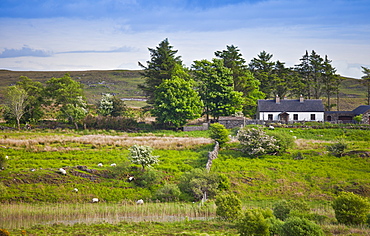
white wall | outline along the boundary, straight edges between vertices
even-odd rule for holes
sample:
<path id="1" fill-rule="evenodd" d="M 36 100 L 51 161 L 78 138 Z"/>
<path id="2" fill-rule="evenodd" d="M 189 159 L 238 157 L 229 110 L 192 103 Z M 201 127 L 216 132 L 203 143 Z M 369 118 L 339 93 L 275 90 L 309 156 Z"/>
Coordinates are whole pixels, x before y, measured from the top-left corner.
<path id="1" fill-rule="evenodd" d="M 294 118 L 294 114 L 298 114 L 298 120 L 294 120 L 297 121 L 311 121 L 311 114 L 315 114 L 315 121 L 324 121 L 324 112 L 287 112 L 289 115 L 289 120 L 287 121 L 294 121 L 293 118 Z M 280 120 L 279 115 L 282 112 L 259 112 L 259 119 L 267 121 L 268 119 L 268 115 L 271 114 L 273 115 L 273 120 L 275 121 Z"/>

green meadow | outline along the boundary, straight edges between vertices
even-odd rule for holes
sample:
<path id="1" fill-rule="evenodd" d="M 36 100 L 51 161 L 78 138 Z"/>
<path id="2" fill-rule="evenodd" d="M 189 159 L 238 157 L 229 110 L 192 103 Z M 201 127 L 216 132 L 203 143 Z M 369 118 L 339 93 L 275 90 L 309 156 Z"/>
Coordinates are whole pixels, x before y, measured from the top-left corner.
<path id="1" fill-rule="evenodd" d="M 160 202 L 156 196 L 156 191 L 166 184 L 178 184 L 182 175 L 195 168 L 205 168 L 209 151 L 213 150 L 214 143 L 209 137 L 208 131 L 183 132 L 165 131 L 134 133 L 100 130 L 73 131 L 60 129 L 52 130 L 40 130 L 22 131 L 4 130 L 0 132 L 0 150 L 8 156 L 6 168 L 0 172 L 0 227 L 9 230 L 12 234 L 19 235 L 24 230 L 30 235 L 63 235 L 98 235 L 165 235 L 164 231 L 173 233 L 167 235 L 200 235 L 206 231 L 209 235 L 238 235 L 232 225 L 217 220 L 214 200 L 210 199 L 204 204 L 190 201 L 183 193 L 176 202 Z M 235 193 L 242 201 L 244 209 L 256 207 L 272 207 L 274 203 L 280 200 L 303 200 L 309 203 L 312 211 L 324 216 L 326 220 L 320 223 L 327 235 L 367 235 L 370 231 L 368 227 L 349 227 L 337 224 L 330 204 L 341 191 L 348 191 L 370 198 L 370 129 L 365 129 L 332 127 L 327 129 L 297 128 L 280 127 L 273 130 L 265 130 L 270 134 L 277 133 L 294 138 L 295 144 L 283 153 L 255 157 L 247 156 L 238 150 L 238 141 L 231 141 L 220 150 L 218 158 L 213 161 L 211 172 L 224 174 L 230 180 L 230 192 Z M 135 144 L 154 147 L 154 155 L 159 156 L 159 163 L 146 171 L 128 160 L 128 148 Z M 338 157 L 327 151 L 326 147 L 340 140 L 348 145 L 343 156 Z M 145 205 L 136 205 L 137 199 L 144 199 Z M 66 176 L 60 173 L 58 168 L 64 168 L 67 172 Z M 100 203 L 92 204 L 92 198 L 98 198 Z M 134 181 L 128 181 L 128 177 L 134 177 Z M 145 226 L 139 221 L 148 221 Z M 99 168 L 98 163 L 104 164 Z"/>

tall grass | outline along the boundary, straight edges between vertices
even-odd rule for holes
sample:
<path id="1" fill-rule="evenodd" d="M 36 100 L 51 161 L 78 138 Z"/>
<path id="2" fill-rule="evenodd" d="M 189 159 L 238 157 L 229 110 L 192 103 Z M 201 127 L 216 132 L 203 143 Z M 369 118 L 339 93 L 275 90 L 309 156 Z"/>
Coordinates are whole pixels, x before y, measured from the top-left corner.
<path id="1" fill-rule="evenodd" d="M 122 221 L 132 222 L 145 221 L 165 222 L 172 221 L 181 221 L 187 219 L 202 219 L 206 220 L 215 217 L 215 204 L 208 204 L 204 205 L 188 203 L 146 203 L 142 205 L 137 205 L 133 202 L 122 202 L 117 204 L 98 203 L 70 204 L 4 204 L 0 205 L 1 209 L 0 216 L 0 228 L 14 229 L 24 227 L 29 227 L 36 224 L 49 224 L 60 223 L 67 224 L 84 223 L 89 224 L 102 222 L 115 223 Z"/>

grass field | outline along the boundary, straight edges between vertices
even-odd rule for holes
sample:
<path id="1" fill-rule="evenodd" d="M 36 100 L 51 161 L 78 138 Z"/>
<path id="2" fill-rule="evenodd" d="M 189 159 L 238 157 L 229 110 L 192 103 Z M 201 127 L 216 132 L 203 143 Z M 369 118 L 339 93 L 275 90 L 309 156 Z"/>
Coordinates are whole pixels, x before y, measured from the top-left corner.
<path id="1" fill-rule="evenodd" d="M 207 131 L 182 132 L 168 131 L 157 131 L 149 133 L 129 133 L 102 130 L 76 131 L 66 129 L 46 130 L 20 131 L 6 130 L 0 131 L 0 141 L 1 151 L 8 156 L 7 168 L 0 172 L 0 227 L 6 228 L 16 235 L 24 229 L 31 235 L 44 235 L 54 231 L 56 236 L 66 232 L 84 232 L 88 235 L 131 235 L 163 235 L 164 231 L 186 235 L 200 235 L 205 226 L 209 235 L 236 235 L 236 230 L 227 223 L 212 220 L 215 215 L 215 206 L 212 199 L 204 206 L 179 198 L 180 202 L 166 203 L 157 202 L 156 191 L 167 183 L 177 184 L 182 174 L 195 168 L 204 168 L 207 161 L 208 153 L 214 147 Z M 315 213 L 324 215 L 329 220 L 321 226 L 330 235 L 369 235 L 368 227 L 349 227 L 336 224 L 330 202 L 342 191 L 350 191 L 366 197 L 370 197 L 370 130 L 335 128 L 327 129 L 291 128 L 276 128 L 273 132 L 296 137 L 295 146 L 278 155 L 266 155 L 258 157 L 249 157 L 238 151 L 237 141 L 230 143 L 220 150 L 218 158 L 213 161 L 212 172 L 225 174 L 230 181 L 230 192 L 236 193 L 243 203 L 243 208 L 262 207 L 271 207 L 277 201 L 284 199 L 300 199 L 308 202 Z M 154 147 L 154 155 L 158 155 L 160 162 L 150 171 L 143 172 L 140 166 L 131 164 L 128 160 L 128 148 L 136 143 Z M 326 146 L 334 143 L 338 140 L 343 140 L 349 145 L 343 157 L 335 157 L 326 150 Z M 145 221 L 163 221 L 176 216 L 181 221 L 177 223 L 150 223 L 153 233 L 151 234 L 139 223 L 122 222 L 135 217 Z M 148 178 L 147 174 L 157 175 L 156 181 L 149 183 L 142 182 Z M 190 219 L 199 217 L 211 220 L 200 222 L 186 221 L 186 216 Z M 67 224 L 77 218 L 86 219 L 77 224 Z M 138 206 L 134 203 L 139 199 L 144 199 L 146 204 Z M 63 175 L 57 170 L 62 167 L 67 170 L 67 175 Z M 99 198 L 99 204 L 90 203 L 93 197 Z M 136 181 L 130 182 L 126 179 L 130 176 L 134 176 Z M 43 222 L 55 222 L 45 225 L 31 226 Z M 91 173 L 78 168 L 84 165 Z M 103 167 L 98 167 L 97 163 L 103 163 Z M 114 162 L 118 166 L 110 166 Z"/>

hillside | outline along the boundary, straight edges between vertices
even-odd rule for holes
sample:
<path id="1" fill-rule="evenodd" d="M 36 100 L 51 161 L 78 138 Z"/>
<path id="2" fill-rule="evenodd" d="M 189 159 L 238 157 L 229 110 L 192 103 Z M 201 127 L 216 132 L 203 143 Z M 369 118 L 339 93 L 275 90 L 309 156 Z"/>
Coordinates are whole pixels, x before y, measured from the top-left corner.
<path id="1" fill-rule="evenodd" d="M 18 71 L 0 70 L 0 99 L 3 99 L 4 88 L 17 82 L 20 76 L 26 76 L 30 79 L 44 83 L 44 82 L 53 77 L 57 78 L 61 77 L 68 72 L 73 79 L 84 84 L 85 93 L 89 103 L 94 104 L 99 100 L 102 93 L 114 93 L 120 98 L 144 98 L 142 91 L 137 86 L 145 81 L 143 79 L 140 75 L 140 71 L 136 70 L 103 70 L 81 71 Z M 339 110 L 352 110 L 360 105 L 364 105 L 366 101 L 366 94 L 365 87 L 361 85 L 360 80 L 351 78 L 343 78 L 343 81 L 341 85 L 339 97 Z M 136 106 L 144 106 L 143 102 L 137 103 L 128 101 L 126 104 Z M 336 99 L 332 97 L 332 103 L 336 103 Z M 337 111 L 337 106 L 332 109 Z"/>

